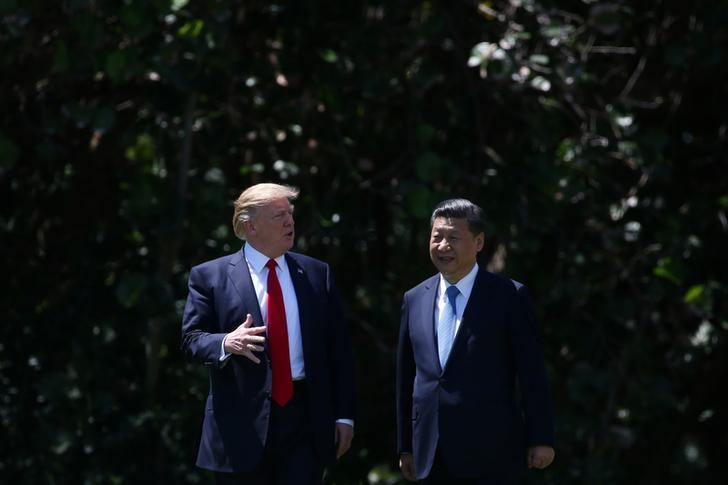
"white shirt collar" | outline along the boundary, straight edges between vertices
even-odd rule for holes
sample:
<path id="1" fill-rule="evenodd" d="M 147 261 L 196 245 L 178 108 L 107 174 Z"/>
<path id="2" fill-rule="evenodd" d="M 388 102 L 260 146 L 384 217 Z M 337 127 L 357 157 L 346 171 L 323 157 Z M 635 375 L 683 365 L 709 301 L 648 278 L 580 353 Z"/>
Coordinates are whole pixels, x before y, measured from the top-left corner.
<path id="1" fill-rule="evenodd" d="M 256 272 L 261 273 L 265 267 L 270 258 L 259 251 L 247 241 L 243 248 L 245 259 Z M 281 270 L 287 268 L 285 260 L 285 255 L 282 255 L 274 259 Z"/>
<path id="2" fill-rule="evenodd" d="M 477 261 L 469 273 L 458 281 L 455 285 L 467 302 L 468 300 L 474 284 L 476 276 L 479 270 L 479 266 Z M 451 286 L 441 273 L 440 275 L 439 288 L 439 294 L 440 298 L 444 298 L 447 287 Z"/>

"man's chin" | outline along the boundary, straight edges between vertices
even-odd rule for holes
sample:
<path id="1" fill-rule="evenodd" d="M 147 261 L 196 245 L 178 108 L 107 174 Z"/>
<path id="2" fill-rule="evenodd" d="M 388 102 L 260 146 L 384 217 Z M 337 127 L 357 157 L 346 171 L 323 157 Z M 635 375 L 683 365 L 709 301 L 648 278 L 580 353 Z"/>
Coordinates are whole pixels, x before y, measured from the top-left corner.
<path id="1" fill-rule="evenodd" d="M 439 273 L 446 275 L 450 274 L 452 271 L 452 265 L 448 264 L 443 264 L 439 262 L 434 264 Z"/>

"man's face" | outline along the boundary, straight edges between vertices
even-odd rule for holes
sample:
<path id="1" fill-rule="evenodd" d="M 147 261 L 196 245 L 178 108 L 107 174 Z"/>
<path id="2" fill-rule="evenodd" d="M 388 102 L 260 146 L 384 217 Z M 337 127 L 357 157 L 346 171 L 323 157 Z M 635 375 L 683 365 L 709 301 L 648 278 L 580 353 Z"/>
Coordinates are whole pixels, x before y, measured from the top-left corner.
<path id="1" fill-rule="evenodd" d="M 475 235 L 471 233 L 466 219 L 459 219 L 439 217 L 434 220 L 431 231 L 429 250 L 431 259 L 434 265 L 447 281 L 454 284 L 470 272 L 476 261 L 477 254 L 484 246 L 484 233 Z"/>
<path id="2" fill-rule="evenodd" d="M 245 223 L 246 237 L 256 249 L 271 258 L 277 258 L 292 248 L 294 241 L 294 230 L 293 207 L 286 198 L 280 198 L 272 201 L 268 204 L 259 208 L 255 216 L 249 221 Z"/>

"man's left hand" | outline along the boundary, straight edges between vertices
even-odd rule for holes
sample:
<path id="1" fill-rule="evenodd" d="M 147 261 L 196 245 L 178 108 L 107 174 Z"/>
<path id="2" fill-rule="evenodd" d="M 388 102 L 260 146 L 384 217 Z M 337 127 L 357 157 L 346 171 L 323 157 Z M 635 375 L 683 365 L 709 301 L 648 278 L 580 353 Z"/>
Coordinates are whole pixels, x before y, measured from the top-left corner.
<path id="1" fill-rule="evenodd" d="M 337 459 L 347 452 L 351 445 L 354 433 L 353 426 L 343 423 L 336 423 L 335 435 L 335 439 L 337 446 Z"/>
<path id="2" fill-rule="evenodd" d="M 534 468 L 543 469 L 550 465 L 554 459 L 555 453 L 554 448 L 547 446 L 533 446 L 528 449 L 527 458 L 528 468 Z"/>

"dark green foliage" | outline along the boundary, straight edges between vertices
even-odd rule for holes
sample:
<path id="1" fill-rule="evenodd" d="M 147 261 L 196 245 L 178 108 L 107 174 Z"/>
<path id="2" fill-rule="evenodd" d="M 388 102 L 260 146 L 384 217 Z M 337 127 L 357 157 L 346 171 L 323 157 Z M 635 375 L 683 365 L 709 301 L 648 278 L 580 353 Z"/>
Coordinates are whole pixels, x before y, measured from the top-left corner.
<path id="1" fill-rule="evenodd" d="M 298 249 L 333 264 L 347 308 L 356 349 L 360 411 L 354 447 L 329 479 L 336 483 L 395 483 L 393 356 L 401 292 L 433 272 L 426 253 L 429 211 L 437 201 L 456 195 L 472 198 L 487 210 L 489 229 L 481 263 L 531 286 L 542 327 L 558 418 L 557 460 L 547 473 L 528 477 L 527 483 L 592 484 L 726 484 L 727 400 L 719 390 L 728 373 L 727 297 L 728 174 L 726 170 L 728 9 L 720 2 L 537 1 L 441 2 L 84 1 L 49 2 L 0 0 L 0 226 L 3 244 L 3 334 L 0 340 L 0 483 L 206 483 L 210 477 L 192 467 L 207 382 L 204 368 L 184 362 L 177 347 L 188 267 L 239 248 L 230 226 L 231 201 L 248 184 L 271 180 L 295 184 L 303 190 L 297 205 Z"/>

